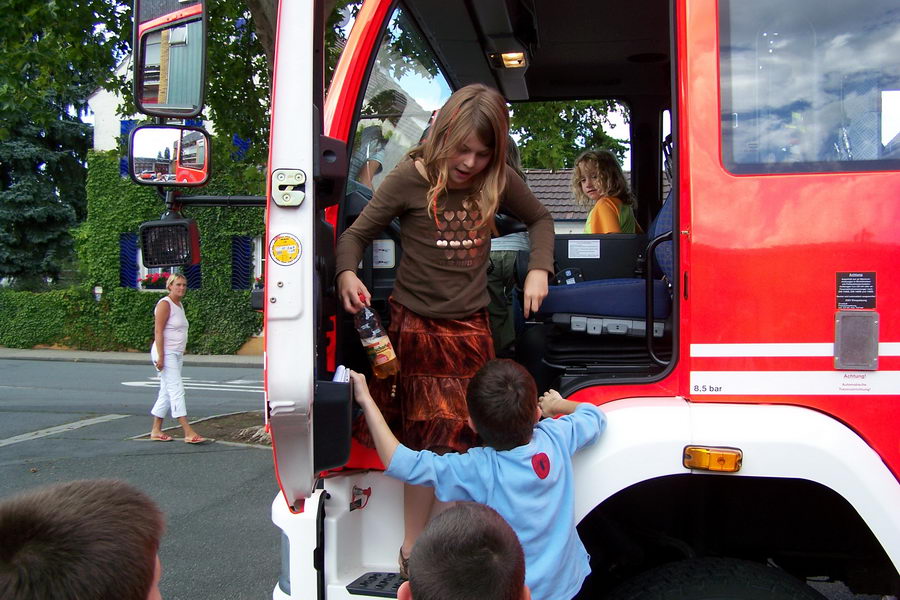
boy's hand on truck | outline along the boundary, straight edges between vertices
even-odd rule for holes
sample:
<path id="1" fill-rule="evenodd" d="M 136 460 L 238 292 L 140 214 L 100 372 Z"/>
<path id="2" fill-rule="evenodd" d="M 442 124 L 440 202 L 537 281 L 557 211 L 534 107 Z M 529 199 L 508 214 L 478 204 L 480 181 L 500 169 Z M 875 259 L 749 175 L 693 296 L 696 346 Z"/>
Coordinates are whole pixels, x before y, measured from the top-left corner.
<path id="1" fill-rule="evenodd" d="M 362 374 L 350 370 L 350 376 L 354 391 L 355 400 L 361 406 L 377 451 L 385 467 L 390 465 L 393 455 L 399 443 L 385 421 L 382 414 L 370 393 L 365 378 Z"/>
<path id="2" fill-rule="evenodd" d="M 556 390 L 550 389 L 538 398 L 539 404 L 543 417 L 552 418 L 561 415 L 571 414 L 577 407 L 579 403 L 562 398 Z"/>
<path id="3" fill-rule="evenodd" d="M 369 391 L 365 376 L 350 369 L 349 373 L 352 386 L 353 385 L 355 401 L 364 409 L 369 405 L 375 403 Z"/>

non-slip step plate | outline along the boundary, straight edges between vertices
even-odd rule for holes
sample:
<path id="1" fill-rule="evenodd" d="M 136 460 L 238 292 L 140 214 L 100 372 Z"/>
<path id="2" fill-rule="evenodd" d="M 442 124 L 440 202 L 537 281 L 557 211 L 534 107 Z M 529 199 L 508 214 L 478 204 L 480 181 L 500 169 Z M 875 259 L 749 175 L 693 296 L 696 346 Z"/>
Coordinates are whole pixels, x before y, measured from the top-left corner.
<path id="1" fill-rule="evenodd" d="M 346 588 L 350 594 L 374 596 L 388 598 L 396 598 L 398 589 L 404 581 L 397 572 L 368 572 L 358 578 L 349 584 Z"/>

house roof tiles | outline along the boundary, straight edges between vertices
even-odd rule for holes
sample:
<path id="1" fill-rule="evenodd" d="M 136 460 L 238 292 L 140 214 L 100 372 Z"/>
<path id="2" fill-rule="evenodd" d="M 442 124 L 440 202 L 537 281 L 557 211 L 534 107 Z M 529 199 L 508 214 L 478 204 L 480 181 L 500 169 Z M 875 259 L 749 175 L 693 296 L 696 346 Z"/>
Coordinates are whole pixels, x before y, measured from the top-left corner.
<path id="1" fill-rule="evenodd" d="M 525 169 L 528 185 L 537 198 L 547 207 L 553 217 L 554 221 L 573 221 L 587 219 L 588 209 L 578 204 L 573 195 L 570 187 L 571 169 Z"/>

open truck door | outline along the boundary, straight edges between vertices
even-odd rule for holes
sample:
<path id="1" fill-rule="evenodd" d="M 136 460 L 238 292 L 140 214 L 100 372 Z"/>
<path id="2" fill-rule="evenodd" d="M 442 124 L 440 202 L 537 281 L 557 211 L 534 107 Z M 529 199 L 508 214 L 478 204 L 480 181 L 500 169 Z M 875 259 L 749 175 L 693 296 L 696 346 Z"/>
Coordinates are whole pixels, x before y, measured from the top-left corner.
<path id="1" fill-rule="evenodd" d="M 322 136 L 324 15 L 321 2 L 283 2 L 280 7 L 272 92 L 270 151 L 267 175 L 266 269 L 264 302 L 266 359 L 265 366 L 267 423 L 272 436 L 276 474 L 282 495 L 291 512 L 304 511 L 304 501 L 313 493 L 318 472 L 346 463 L 350 441 L 350 386 L 344 382 L 334 382 L 327 376 L 326 337 L 334 313 L 333 294 L 324 293 L 333 285 L 333 230 L 324 220 L 324 210 L 335 203 L 346 173 L 346 153 L 343 142 Z"/>

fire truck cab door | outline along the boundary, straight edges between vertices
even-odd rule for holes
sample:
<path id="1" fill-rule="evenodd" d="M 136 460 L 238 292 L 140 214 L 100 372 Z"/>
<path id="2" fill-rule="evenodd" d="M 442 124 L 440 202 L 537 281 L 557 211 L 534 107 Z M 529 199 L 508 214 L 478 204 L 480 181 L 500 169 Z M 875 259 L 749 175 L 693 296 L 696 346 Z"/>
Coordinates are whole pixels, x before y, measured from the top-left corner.
<path id="1" fill-rule="evenodd" d="M 342 189 L 346 171 L 345 144 L 322 135 L 323 77 L 323 19 L 321 2 L 307 0 L 280 2 L 272 92 L 272 105 L 265 246 L 266 262 L 265 285 L 266 405 L 278 483 L 292 512 L 303 511 L 303 501 L 313 493 L 318 471 L 338 465 L 342 457 L 328 456 L 328 444 L 315 443 L 312 418 L 337 421 L 346 429 L 346 443 L 337 442 L 337 448 L 349 447 L 350 395 L 348 383 L 332 383 L 324 369 L 323 325 L 322 285 L 329 285 L 327 269 L 315 248 L 331 245 L 330 232 L 323 227 L 322 210 L 334 202 L 333 191 Z"/>

